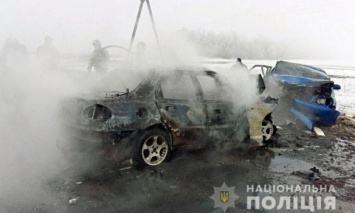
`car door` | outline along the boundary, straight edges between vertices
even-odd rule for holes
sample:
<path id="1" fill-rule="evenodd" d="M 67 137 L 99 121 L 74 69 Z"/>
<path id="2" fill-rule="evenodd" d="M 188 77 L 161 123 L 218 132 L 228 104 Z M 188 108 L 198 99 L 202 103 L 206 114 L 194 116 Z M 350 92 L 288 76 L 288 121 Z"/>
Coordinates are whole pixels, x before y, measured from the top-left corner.
<path id="1" fill-rule="evenodd" d="M 173 145 L 183 145 L 185 144 L 193 146 L 194 145 L 199 146 L 206 142 L 206 136 L 207 128 L 206 126 L 207 116 L 205 108 L 202 102 L 201 92 L 189 73 L 184 72 L 174 73 L 163 76 L 158 85 L 157 100 L 157 104 L 162 116 L 164 122 L 171 130 L 173 138 Z"/>
<path id="2" fill-rule="evenodd" d="M 278 97 L 280 96 L 280 92 L 279 85 L 277 81 L 275 81 L 273 73 L 274 71 L 273 67 L 266 65 L 254 65 L 250 70 L 251 75 L 253 75 L 256 77 L 254 78 L 258 80 L 258 84 L 259 94 L 263 93 L 265 95 L 270 95 L 274 97 Z"/>
<path id="3" fill-rule="evenodd" d="M 235 113 L 238 109 L 234 109 L 234 105 L 231 99 L 230 92 L 226 88 L 214 74 L 209 74 L 205 73 L 207 74 L 196 75 L 196 79 L 201 87 L 203 96 L 203 103 L 205 104 L 207 111 L 209 133 L 211 138 L 213 138 L 216 140 L 222 140 L 229 141 L 234 133 L 236 122 L 236 118 Z"/>

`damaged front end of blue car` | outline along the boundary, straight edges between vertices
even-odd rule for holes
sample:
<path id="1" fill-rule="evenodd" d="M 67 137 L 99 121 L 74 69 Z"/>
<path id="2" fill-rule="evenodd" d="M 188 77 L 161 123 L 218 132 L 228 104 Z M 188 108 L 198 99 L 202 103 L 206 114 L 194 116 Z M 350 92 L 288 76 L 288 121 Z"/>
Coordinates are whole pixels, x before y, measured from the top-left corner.
<path id="1" fill-rule="evenodd" d="M 323 126 L 333 126 L 337 118 L 340 114 L 335 108 L 335 100 L 332 96 L 327 93 L 319 93 L 321 88 L 327 87 L 329 90 L 333 90 L 333 88 L 328 86 L 334 84 L 333 82 L 328 82 L 321 85 L 316 89 L 308 86 L 304 86 L 303 90 L 307 90 L 315 92 L 314 96 L 310 99 L 305 99 L 300 97 L 296 97 L 293 99 L 293 103 L 290 108 L 290 112 L 292 113 L 307 126 L 308 129 L 312 130 L 315 124 Z"/>
<path id="2" fill-rule="evenodd" d="M 281 61 L 280 60 L 270 72 L 268 78 L 269 84 L 271 82 L 281 88 L 280 99 L 283 99 L 284 107 L 292 113 L 292 115 L 306 125 L 308 129 L 313 130 L 315 125 L 324 126 L 331 126 L 335 124 L 337 118 L 340 114 L 340 112 L 336 110 L 336 103 L 334 90 L 337 90 L 341 89 L 339 85 L 335 84 L 323 70 L 310 66 Z"/>

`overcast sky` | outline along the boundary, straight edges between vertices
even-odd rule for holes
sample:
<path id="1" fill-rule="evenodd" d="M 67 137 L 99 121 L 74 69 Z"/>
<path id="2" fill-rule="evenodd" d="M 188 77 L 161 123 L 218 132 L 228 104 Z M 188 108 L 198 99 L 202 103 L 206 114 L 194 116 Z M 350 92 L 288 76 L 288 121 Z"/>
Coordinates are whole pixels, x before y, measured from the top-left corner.
<path id="1" fill-rule="evenodd" d="M 150 0 L 159 34 L 163 36 L 182 28 L 194 29 L 219 32 L 236 32 L 247 37 L 258 37 L 262 36 L 277 41 L 286 41 L 295 45 L 300 44 L 316 45 L 327 47 L 319 51 L 335 51 L 340 58 L 354 58 L 355 40 L 355 22 L 353 16 L 355 9 L 355 1 L 345 0 L 248 0 Z M 17 38 L 21 43 L 25 44 L 30 52 L 34 52 L 37 47 L 41 44 L 45 35 L 51 35 L 61 52 L 83 53 L 92 50 L 91 43 L 93 39 L 100 39 L 104 45 L 109 44 L 116 44 L 128 46 L 140 0 L 0 0 L 1 4 L 0 9 L 0 45 L 3 45 L 6 38 Z M 153 41 L 153 33 L 147 9 L 145 4 L 137 34 L 137 40 L 144 40 Z"/>

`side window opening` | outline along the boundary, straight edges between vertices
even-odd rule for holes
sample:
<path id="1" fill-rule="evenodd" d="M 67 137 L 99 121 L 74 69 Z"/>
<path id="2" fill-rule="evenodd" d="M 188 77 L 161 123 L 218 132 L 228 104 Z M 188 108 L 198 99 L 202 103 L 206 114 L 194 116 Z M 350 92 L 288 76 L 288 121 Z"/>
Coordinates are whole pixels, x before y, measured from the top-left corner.
<path id="1" fill-rule="evenodd" d="M 198 100 L 198 91 L 191 78 L 189 75 L 179 74 L 175 75 L 171 75 L 164 77 L 164 78 L 161 82 L 161 89 L 162 97 L 165 99 L 182 100 L 194 101 Z"/>
<path id="2" fill-rule="evenodd" d="M 202 88 L 203 93 L 204 97 L 204 100 L 216 100 L 221 101 L 219 100 L 227 101 L 228 99 L 228 93 L 223 87 L 219 81 L 215 78 L 210 76 L 205 75 L 207 76 L 201 75 L 203 76 L 197 76 L 197 78 Z"/>

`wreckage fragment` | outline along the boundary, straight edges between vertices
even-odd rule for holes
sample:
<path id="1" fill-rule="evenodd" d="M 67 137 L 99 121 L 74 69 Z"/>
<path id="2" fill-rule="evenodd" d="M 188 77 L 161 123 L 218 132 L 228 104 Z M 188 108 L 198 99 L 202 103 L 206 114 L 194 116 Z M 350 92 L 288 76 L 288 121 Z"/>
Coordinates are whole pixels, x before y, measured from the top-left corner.
<path id="1" fill-rule="evenodd" d="M 331 81 L 329 76 L 321 69 L 307 65 L 298 64 L 284 61 L 278 61 L 274 67 L 261 65 L 257 65 L 252 68 L 263 68 L 264 81 L 266 85 L 267 93 L 280 98 L 279 112 L 288 112 L 285 119 L 289 119 L 296 118 L 302 122 L 308 129 L 313 130 L 315 124 L 322 126 L 330 126 L 334 125 L 337 118 L 340 114 L 336 109 L 336 102 L 334 92 L 334 90 L 339 90 L 340 86 Z"/>

